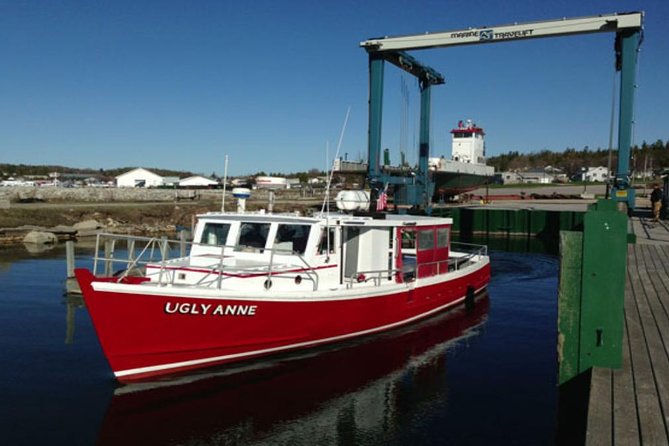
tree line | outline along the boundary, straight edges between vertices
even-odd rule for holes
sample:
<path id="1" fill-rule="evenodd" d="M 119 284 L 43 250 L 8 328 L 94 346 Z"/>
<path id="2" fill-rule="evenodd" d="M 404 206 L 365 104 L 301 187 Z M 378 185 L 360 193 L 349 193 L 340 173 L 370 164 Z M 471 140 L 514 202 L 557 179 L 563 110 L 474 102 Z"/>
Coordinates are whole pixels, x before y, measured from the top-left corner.
<path id="1" fill-rule="evenodd" d="M 609 150 L 599 148 L 592 150 L 586 146 L 582 149 L 568 148 L 561 152 L 554 152 L 549 150 L 527 153 L 512 151 L 488 158 L 488 164 L 494 167 L 496 172 L 515 171 L 544 168 L 548 166 L 559 168 L 570 177 L 580 172 L 582 168 L 602 166 L 608 166 L 609 160 Z M 125 167 L 109 169 L 90 169 L 70 168 L 65 166 L 13 164 L 0 163 L 0 178 L 32 176 L 47 176 L 52 173 L 56 172 L 60 174 L 88 174 L 103 179 L 111 179 L 134 168 L 135 167 Z M 640 145 L 632 146 L 630 166 L 633 172 L 656 172 L 669 167 L 669 141 L 658 140 L 650 145 L 645 141 Z M 325 172 L 318 169 L 310 169 L 306 171 L 287 173 L 271 172 L 267 174 L 263 171 L 248 176 L 262 176 L 277 176 L 299 178 L 303 182 L 316 176 L 325 176 Z M 161 176 L 170 176 L 182 178 L 195 175 L 194 173 L 174 170 L 155 168 L 147 169 Z M 611 154 L 611 166 L 614 171 L 617 164 L 617 150 L 613 150 Z M 213 171 L 210 177 L 221 179 Z"/>
<path id="2" fill-rule="evenodd" d="M 101 179 L 112 180 L 117 176 L 136 168 L 137 167 L 124 167 L 109 169 L 77 168 L 55 165 L 38 165 L 16 164 L 0 163 L 0 179 L 28 177 L 47 177 L 51 174 L 56 173 L 67 176 L 72 174 L 81 175 L 89 175 Z M 268 173 L 261 171 L 248 175 L 248 177 L 265 176 L 274 176 L 294 178 L 299 178 L 301 182 L 307 182 L 308 179 L 327 175 L 324 171 L 313 168 L 306 171 L 302 171 L 290 173 L 270 172 Z M 198 175 L 189 171 L 181 171 L 157 168 L 145 168 L 158 175 L 165 177 L 176 177 L 183 178 L 191 176 Z M 212 172 L 210 178 L 219 180 L 223 180 L 222 176 L 217 175 L 216 172 Z"/>
<path id="3" fill-rule="evenodd" d="M 59 175 L 75 174 L 80 175 L 88 175 L 102 179 L 112 179 L 121 174 L 137 167 L 125 167 L 109 169 L 75 168 L 57 165 L 38 165 L 16 164 L 0 163 L 0 177 L 5 178 L 10 177 L 15 177 L 38 176 L 47 177 L 51 174 L 56 173 Z M 146 169 L 161 176 L 185 177 L 196 175 L 194 173 L 165 169 L 155 168 L 148 168 Z"/>
<path id="4" fill-rule="evenodd" d="M 604 166 L 608 166 L 609 160 L 609 150 L 599 148 L 592 150 L 586 146 L 582 149 L 568 148 L 562 152 L 555 152 L 547 150 L 529 153 L 521 153 L 514 151 L 488 158 L 488 165 L 494 166 L 496 172 L 515 171 L 544 168 L 550 166 L 562 169 L 570 177 L 580 172 L 582 168 Z M 640 146 L 636 145 L 632 146 L 630 166 L 633 172 L 657 172 L 665 168 L 669 168 L 669 141 L 658 140 L 654 143 L 650 144 L 644 141 Z M 617 150 L 611 151 L 611 167 L 614 171 L 617 164 Z"/>

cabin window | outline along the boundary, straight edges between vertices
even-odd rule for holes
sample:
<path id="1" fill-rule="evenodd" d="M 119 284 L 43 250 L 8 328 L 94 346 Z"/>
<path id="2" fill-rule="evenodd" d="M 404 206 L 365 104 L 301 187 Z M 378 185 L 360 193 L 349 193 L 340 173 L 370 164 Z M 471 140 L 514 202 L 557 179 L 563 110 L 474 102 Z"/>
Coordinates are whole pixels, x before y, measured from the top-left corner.
<path id="1" fill-rule="evenodd" d="M 324 228 L 321 232 L 321 236 L 319 244 L 318 253 L 322 255 L 330 253 L 331 254 L 335 252 L 335 232 L 334 228 L 330 228 L 326 231 Z"/>
<path id="2" fill-rule="evenodd" d="M 437 231 L 437 247 L 440 248 L 444 248 L 449 246 L 449 235 L 450 231 L 449 228 L 438 228 Z"/>
<path id="3" fill-rule="evenodd" d="M 236 250 L 240 251 L 244 251 L 248 249 L 254 250 L 255 249 L 261 249 L 265 247 L 270 227 L 270 223 L 256 223 L 244 222 L 240 224 L 239 235 Z"/>
<path id="4" fill-rule="evenodd" d="M 230 227 L 230 224 L 216 223 L 206 223 L 200 240 L 200 243 L 211 245 L 225 245 Z"/>
<path id="5" fill-rule="evenodd" d="M 276 254 L 288 254 L 292 253 L 303 254 L 305 253 L 309 235 L 310 227 L 309 225 L 286 224 L 279 224 L 273 246 Z"/>
<path id="6" fill-rule="evenodd" d="M 434 248 L 434 233 L 432 229 L 427 230 L 420 230 L 418 233 L 418 250 L 430 250 Z"/>
<path id="7" fill-rule="evenodd" d="M 415 280 L 416 276 L 416 250 L 417 232 L 415 228 L 408 228 L 404 227 L 399 229 L 400 245 L 401 258 L 396 259 L 396 267 L 401 269 L 401 274 L 398 278 L 398 282 L 409 282 Z"/>
<path id="8" fill-rule="evenodd" d="M 416 244 L 415 231 L 410 229 L 402 229 L 401 234 L 401 245 L 402 249 L 416 249 Z"/>

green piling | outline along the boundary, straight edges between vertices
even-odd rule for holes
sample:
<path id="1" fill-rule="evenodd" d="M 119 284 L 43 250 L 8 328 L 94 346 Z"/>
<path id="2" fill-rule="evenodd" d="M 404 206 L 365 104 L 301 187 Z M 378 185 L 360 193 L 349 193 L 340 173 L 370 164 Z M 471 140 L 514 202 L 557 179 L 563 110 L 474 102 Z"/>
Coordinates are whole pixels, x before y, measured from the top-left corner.
<path id="1" fill-rule="evenodd" d="M 560 241 L 561 265 L 558 304 L 558 341 L 559 383 L 563 384 L 593 366 L 619 368 L 622 360 L 623 312 L 627 251 L 627 217 L 607 201 L 601 200 L 587 211 L 583 219 L 583 233 L 562 232 Z"/>

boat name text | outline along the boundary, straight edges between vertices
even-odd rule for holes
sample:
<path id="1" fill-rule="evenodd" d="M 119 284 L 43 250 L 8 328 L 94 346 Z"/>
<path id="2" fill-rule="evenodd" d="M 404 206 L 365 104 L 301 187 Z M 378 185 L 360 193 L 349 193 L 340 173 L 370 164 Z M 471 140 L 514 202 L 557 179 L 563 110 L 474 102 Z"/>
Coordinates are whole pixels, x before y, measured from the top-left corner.
<path id="1" fill-rule="evenodd" d="M 181 303 L 167 302 L 164 309 L 165 313 L 170 314 L 195 315 L 231 316 L 256 316 L 257 305 L 228 305 L 218 304 L 218 305 L 199 303 Z"/>

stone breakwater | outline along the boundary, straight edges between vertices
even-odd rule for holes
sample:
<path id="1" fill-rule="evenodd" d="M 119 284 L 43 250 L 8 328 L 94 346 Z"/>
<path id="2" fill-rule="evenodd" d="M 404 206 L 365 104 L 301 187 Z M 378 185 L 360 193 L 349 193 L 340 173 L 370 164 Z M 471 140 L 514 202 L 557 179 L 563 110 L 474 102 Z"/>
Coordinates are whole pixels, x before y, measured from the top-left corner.
<path id="1" fill-rule="evenodd" d="M 138 223 L 120 222 L 109 218 L 101 222 L 94 220 L 87 220 L 69 225 L 46 226 L 28 225 L 12 228 L 0 228 L 0 246 L 10 246 L 20 244 L 51 245 L 69 240 L 77 240 L 88 237 L 93 237 L 102 232 L 133 235 L 153 236 L 158 235 L 175 235 L 178 227 L 173 223 L 167 222 Z"/>
<path id="2" fill-rule="evenodd" d="M 98 188 L 92 187 L 74 188 L 52 187 L 33 187 L 19 186 L 17 187 L 0 187 L 0 201 L 4 201 L 5 206 L 12 203 L 31 202 L 89 202 L 93 203 L 130 202 L 164 202 L 205 199 L 221 199 L 222 191 L 205 189 L 199 190 L 175 189 L 116 188 Z M 321 197 L 323 190 L 298 190 L 283 190 L 274 192 L 276 199 L 287 200 Z M 253 190 L 252 195 L 252 200 L 265 201 L 269 199 L 269 190 Z M 230 188 L 226 194 L 226 200 L 231 206 L 233 202 Z"/>
<path id="3" fill-rule="evenodd" d="M 1 187 L 0 196 L 11 203 L 24 202 L 99 202 L 103 203 L 116 202 L 159 202 L 198 198 L 203 192 L 212 193 L 217 191 L 200 191 L 165 189 L 121 188 L 95 188 L 91 187 L 81 188 L 41 187 Z"/>

